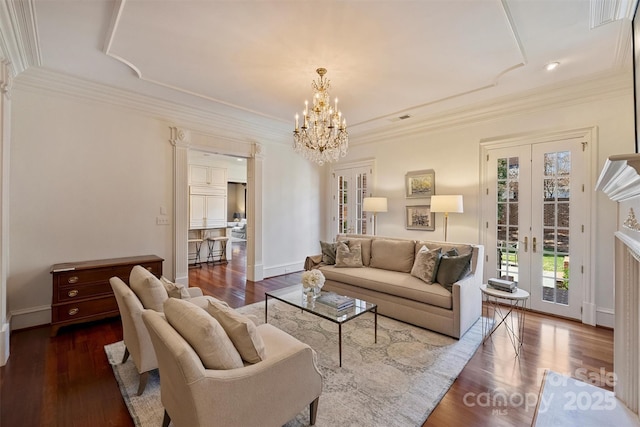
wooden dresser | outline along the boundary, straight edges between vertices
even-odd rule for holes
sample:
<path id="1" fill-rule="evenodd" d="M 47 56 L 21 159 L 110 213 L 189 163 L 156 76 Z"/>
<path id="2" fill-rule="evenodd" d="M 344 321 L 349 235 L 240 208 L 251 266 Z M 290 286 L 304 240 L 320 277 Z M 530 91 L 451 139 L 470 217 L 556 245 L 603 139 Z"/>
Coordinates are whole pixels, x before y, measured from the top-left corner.
<path id="1" fill-rule="evenodd" d="M 164 259 L 154 255 L 139 256 L 57 264 L 53 265 L 51 271 L 53 278 L 52 317 L 52 335 L 56 335 L 60 327 L 72 324 L 82 323 L 119 315 L 117 303 L 109 282 L 110 278 L 116 276 L 128 284 L 130 272 L 135 265 L 142 265 L 159 278 L 162 274 L 162 268 Z"/>

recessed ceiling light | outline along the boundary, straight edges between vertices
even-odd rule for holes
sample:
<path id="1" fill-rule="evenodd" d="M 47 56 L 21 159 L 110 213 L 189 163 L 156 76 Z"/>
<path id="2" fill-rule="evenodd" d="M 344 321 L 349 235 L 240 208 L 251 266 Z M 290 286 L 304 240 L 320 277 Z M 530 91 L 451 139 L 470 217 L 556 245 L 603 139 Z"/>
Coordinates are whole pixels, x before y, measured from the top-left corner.
<path id="1" fill-rule="evenodd" d="M 545 68 L 547 71 L 551 71 L 557 68 L 560 64 L 559 62 L 551 62 L 545 65 Z"/>

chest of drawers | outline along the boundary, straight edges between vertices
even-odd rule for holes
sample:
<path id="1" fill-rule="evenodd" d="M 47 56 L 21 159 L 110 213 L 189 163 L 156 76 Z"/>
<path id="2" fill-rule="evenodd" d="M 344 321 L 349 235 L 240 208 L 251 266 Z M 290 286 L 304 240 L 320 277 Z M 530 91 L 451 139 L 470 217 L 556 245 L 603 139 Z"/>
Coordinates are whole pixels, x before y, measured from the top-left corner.
<path id="1" fill-rule="evenodd" d="M 117 303 L 109 282 L 110 278 L 116 276 L 128 284 L 131 269 L 136 265 L 141 265 L 159 278 L 162 274 L 162 266 L 164 259 L 154 255 L 139 256 L 57 264 L 53 265 L 51 271 L 53 279 L 52 314 L 52 335 L 56 335 L 60 327 L 72 324 L 82 323 L 119 315 Z"/>

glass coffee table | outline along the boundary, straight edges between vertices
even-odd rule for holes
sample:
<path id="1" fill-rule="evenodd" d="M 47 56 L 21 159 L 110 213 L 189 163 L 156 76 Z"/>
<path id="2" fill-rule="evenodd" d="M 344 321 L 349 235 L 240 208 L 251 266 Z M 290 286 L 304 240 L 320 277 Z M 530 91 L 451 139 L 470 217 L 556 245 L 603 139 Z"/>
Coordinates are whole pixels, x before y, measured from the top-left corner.
<path id="1" fill-rule="evenodd" d="M 343 324 L 367 312 L 374 312 L 374 342 L 377 343 L 377 305 L 360 299 L 354 299 L 354 305 L 342 310 L 338 310 L 327 305 L 318 302 L 314 299 L 306 295 L 303 291 L 302 285 L 294 286 L 272 291 L 265 292 L 265 323 L 268 323 L 268 299 L 271 298 L 275 299 L 330 321 L 338 324 L 339 341 L 339 366 L 342 366 L 342 324 Z"/>

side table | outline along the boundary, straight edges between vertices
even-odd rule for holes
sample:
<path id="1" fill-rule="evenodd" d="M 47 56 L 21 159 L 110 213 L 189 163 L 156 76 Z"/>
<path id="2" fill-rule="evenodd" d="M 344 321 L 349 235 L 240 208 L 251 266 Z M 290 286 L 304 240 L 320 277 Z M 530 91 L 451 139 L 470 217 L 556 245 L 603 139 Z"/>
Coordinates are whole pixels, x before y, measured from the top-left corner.
<path id="1" fill-rule="evenodd" d="M 489 287 L 483 283 L 480 287 L 485 302 L 484 307 L 485 314 L 482 318 L 483 325 L 483 345 L 500 325 L 504 324 L 514 349 L 516 356 L 519 356 L 521 348 L 524 342 L 524 329 L 526 309 L 526 304 L 530 295 L 527 291 L 520 289 L 513 293 L 499 290 Z M 491 306 L 493 313 L 493 325 L 489 324 L 488 311 Z M 495 321 L 497 317 L 499 321 Z"/>

